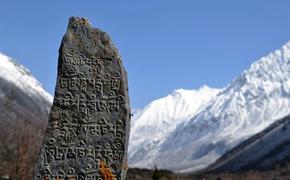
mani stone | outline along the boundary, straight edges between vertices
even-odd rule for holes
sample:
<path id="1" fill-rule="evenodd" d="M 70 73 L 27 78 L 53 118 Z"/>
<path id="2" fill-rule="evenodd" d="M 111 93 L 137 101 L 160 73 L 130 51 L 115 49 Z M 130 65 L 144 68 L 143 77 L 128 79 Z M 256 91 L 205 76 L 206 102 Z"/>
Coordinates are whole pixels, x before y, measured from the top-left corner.
<path id="1" fill-rule="evenodd" d="M 98 29 L 92 27 L 89 21 L 83 18 L 70 17 L 67 31 L 63 38 L 59 51 L 57 82 L 55 92 L 53 105 L 50 113 L 48 126 L 45 135 L 39 157 L 34 168 L 34 180 L 124 180 L 126 175 L 127 166 L 127 154 L 130 125 L 130 111 L 128 93 L 127 74 L 122 65 L 120 57 L 109 36 L 104 32 Z"/>

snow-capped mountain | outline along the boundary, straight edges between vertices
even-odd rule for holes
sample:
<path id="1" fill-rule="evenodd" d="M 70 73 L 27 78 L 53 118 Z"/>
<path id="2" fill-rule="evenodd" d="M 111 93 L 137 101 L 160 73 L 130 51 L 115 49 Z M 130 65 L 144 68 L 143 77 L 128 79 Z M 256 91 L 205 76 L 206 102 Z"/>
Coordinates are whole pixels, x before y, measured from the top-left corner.
<path id="1" fill-rule="evenodd" d="M 17 63 L 6 55 L 0 53 L 0 148 L 0 177 L 5 175 L 14 178 L 18 178 L 29 179 L 31 174 L 34 161 L 39 149 L 42 139 L 48 120 L 48 116 L 52 102 L 52 97 L 44 90 L 40 84 L 31 74 L 27 69 Z"/>
<path id="2" fill-rule="evenodd" d="M 164 141 L 159 142 L 158 148 L 151 153 L 147 153 L 136 161 L 133 166 L 152 168 L 156 165 L 160 168 L 168 169 L 182 172 L 191 171 L 196 171 L 205 168 L 216 160 L 229 150 L 253 135 L 263 130 L 274 122 L 290 113 L 290 41 L 280 49 L 264 57 L 252 64 L 250 68 L 242 73 L 239 77 L 235 79 L 191 119 L 181 123 L 166 137 Z"/>
<path id="3" fill-rule="evenodd" d="M 11 94 L 8 89 L 12 86 L 14 86 L 22 91 L 35 101 L 39 103 L 39 101 L 43 101 L 45 103 L 49 102 L 51 105 L 53 100 L 52 96 L 45 91 L 42 86 L 32 75 L 29 71 L 29 70 L 24 67 L 16 62 L 16 61 L 5 55 L 1 53 L 0 54 L 0 78 L 4 81 L 10 84 L 12 84 L 8 87 L 7 88 L 7 84 L 1 83 L 0 86 L 0 98 L 5 98 L 9 93 Z M 48 113 L 50 110 L 50 106 L 41 106 L 41 112 L 44 113 Z M 32 103 L 30 98 L 30 103 L 26 104 L 25 108 L 29 108 L 30 104 Z"/>
<path id="4" fill-rule="evenodd" d="M 135 165 L 133 164 L 137 163 L 150 153 L 154 152 L 155 150 L 160 148 L 158 145 L 167 135 L 171 133 L 178 124 L 187 120 L 188 120 L 201 109 L 204 104 L 208 103 L 211 99 L 217 95 L 220 90 L 211 88 L 204 86 L 197 90 L 189 90 L 179 89 L 174 91 L 167 96 L 152 102 L 142 110 L 136 110 L 132 119 L 131 132 L 130 136 L 129 151 L 129 163 Z"/>

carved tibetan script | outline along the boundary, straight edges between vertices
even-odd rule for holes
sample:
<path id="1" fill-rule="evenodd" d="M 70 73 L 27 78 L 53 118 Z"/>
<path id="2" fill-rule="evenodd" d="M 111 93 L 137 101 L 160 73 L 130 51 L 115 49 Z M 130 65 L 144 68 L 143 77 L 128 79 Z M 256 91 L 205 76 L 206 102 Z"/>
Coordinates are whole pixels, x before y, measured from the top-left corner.
<path id="1" fill-rule="evenodd" d="M 63 38 L 59 53 L 59 58 L 57 82 L 54 100 L 49 119 L 49 124 L 46 131 L 39 157 L 34 169 L 34 180 L 124 180 L 127 167 L 127 150 L 129 134 L 130 116 L 127 81 L 127 76 L 117 51 L 107 34 L 98 29 L 93 28 L 87 20 L 83 18 L 72 17 L 69 21 L 67 32 Z"/>

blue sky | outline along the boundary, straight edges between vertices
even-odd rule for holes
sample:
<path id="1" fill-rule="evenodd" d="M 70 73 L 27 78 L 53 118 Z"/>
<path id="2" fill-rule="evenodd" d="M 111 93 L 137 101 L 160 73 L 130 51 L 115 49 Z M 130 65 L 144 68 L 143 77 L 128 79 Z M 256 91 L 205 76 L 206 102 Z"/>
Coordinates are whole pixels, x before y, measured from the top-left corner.
<path id="1" fill-rule="evenodd" d="M 66 1 L 52 0 L 47 1 L 31 0 L 22 1 L 10 0 L 2 0 L 0 4 L 0 16 L 1 20 L 0 37 L 0 52 L 9 55 L 28 68 L 50 93 L 53 94 L 55 85 L 58 50 L 62 37 L 66 29 L 68 18 L 72 16 L 78 16 L 87 17 L 95 27 L 99 27 L 110 34 L 119 51 L 129 75 L 129 87 L 131 103 L 133 108 L 140 108 L 157 98 L 164 96 L 176 88 L 195 89 L 205 84 L 219 88 L 227 84 L 257 59 L 280 47 L 290 39 L 290 0 L 245 0 L 241 1 L 223 0 L 216 1 L 202 0 L 148 0 L 144 1 L 130 0 L 115 1 L 109 0 Z"/>

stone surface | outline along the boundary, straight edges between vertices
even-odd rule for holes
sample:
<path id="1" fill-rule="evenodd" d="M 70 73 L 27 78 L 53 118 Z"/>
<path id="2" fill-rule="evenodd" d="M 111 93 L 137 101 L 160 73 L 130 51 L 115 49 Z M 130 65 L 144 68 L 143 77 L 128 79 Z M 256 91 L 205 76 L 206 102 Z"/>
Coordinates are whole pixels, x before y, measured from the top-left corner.
<path id="1" fill-rule="evenodd" d="M 109 36 L 100 30 L 92 27 L 88 20 L 83 18 L 71 17 L 69 22 L 67 31 L 63 38 L 59 53 L 57 81 L 53 105 L 50 113 L 49 122 L 43 142 L 39 157 L 34 169 L 34 180 L 41 180 L 58 180 L 62 179 L 77 180 L 121 180 L 125 179 L 127 164 L 127 151 L 130 126 L 130 112 L 127 82 L 127 75 L 122 65 L 120 57 Z"/>

